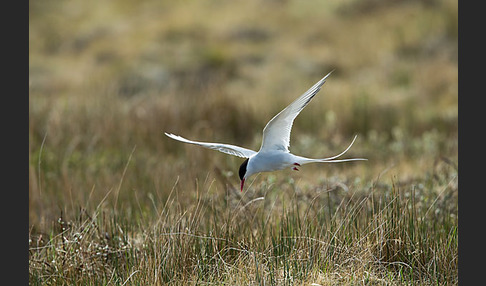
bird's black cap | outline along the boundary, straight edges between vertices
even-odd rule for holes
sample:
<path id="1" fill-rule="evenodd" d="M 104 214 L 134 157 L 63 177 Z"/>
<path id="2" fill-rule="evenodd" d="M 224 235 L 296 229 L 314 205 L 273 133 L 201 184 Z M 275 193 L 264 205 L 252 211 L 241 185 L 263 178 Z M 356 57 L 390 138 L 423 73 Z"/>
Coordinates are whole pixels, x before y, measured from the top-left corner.
<path id="1" fill-rule="evenodd" d="M 240 180 L 244 180 L 243 179 L 245 175 L 247 170 L 247 166 L 249 159 L 247 158 L 241 165 L 239 169 L 239 174 Z"/>

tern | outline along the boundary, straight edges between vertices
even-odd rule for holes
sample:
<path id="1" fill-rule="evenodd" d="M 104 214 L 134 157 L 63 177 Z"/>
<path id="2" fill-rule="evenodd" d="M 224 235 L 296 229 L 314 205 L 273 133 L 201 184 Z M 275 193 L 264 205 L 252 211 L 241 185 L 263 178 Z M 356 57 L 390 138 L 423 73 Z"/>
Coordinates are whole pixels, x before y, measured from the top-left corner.
<path id="1" fill-rule="evenodd" d="M 327 163 L 368 160 L 364 158 L 336 159 L 343 155 L 350 149 L 358 135 L 355 135 L 350 145 L 342 152 L 337 155 L 325 158 L 317 159 L 303 157 L 292 154 L 289 150 L 291 130 L 294 120 L 298 115 L 309 103 L 319 91 L 332 71 L 331 71 L 308 90 L 270 120 L 263 130 L 263 137 L 261 146 L 259 152 L 242 147 L 228 144 L 193 141 L 170 133 L 164 132 L 165 135 L 175 140 L 204 147 L 247 159 L 241 165 L 239 169 L 239 177 L 241 181 L 240 188 L 242 193 L 245 180 L 254 174 L 281 170 L 288 168 L 297 171 L 300 166 L 310 163 Z"/>

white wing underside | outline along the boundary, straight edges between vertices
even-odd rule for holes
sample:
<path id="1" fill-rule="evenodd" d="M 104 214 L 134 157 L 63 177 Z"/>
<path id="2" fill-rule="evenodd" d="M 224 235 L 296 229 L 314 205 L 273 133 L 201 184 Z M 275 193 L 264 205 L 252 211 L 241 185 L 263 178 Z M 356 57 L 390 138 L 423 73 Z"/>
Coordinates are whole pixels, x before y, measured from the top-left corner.
<path id="1" fill-rule="evenodd" d="M 180 141 L 186 143 L 198 145 L 207 148 L 214 150 L 220 151 L 220 152 L 244 158 L 248 158 L 252 156 L 258 152 L 252 150 L 237 146 L 228 144 L 214 143 L 195 141 L 189 140 L 180 136 L 164 132 L 166 133 L 164 134 L 175 140 Z"/>
<path id="2" fill-rule="evenodd" d="M 263 131 L 263 137 L 260 151 L 280 150 L 285 152 L 289 152 L 288 148 L 290 145 L 290 135 L 293 122 L 297 116 L 306 106 L 317 93 L 325 82 L 326 78 L 333 72 L 330 72 L 313 86 L 293 102 L 275 116 L 268 122 Z"/>

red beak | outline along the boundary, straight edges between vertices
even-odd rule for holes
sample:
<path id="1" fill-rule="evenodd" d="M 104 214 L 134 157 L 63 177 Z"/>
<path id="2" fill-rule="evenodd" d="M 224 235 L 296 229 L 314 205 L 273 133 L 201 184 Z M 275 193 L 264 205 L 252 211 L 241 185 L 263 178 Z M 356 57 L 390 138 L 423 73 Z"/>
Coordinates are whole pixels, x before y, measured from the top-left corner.
<path id="1" fill-rule="evenodd" d="M 245 179 L 242 179 L 241 182 L 241 193 L 243 190 Z"/>

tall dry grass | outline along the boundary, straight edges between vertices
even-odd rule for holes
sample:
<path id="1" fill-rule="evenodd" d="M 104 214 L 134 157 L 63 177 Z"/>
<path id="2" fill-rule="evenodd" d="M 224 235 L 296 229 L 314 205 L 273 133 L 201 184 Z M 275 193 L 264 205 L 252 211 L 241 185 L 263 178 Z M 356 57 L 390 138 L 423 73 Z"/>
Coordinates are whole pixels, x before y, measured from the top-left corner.
<path id="1" fill-rule="evenodd" d="M 79 284 L 103 283 L 124 284 L 191 284 L 195 283 L 238 284 L 310 284 L 331 285 L 336 283 L 385 285 L 390 284 L 457 284 L 457 213 L 447 200 L 457 192 L 453 177 L 444 181 L 434 178 L 427 178 L 428 187 L 408 186 L 404 190 L 394 182 L 390 185 L 377 182 L 365 190 L 343 189 L 343 185 L 323 186 L 310 193 L 305 192 L 296 185 L 280 186 L 270 185 L 261 187 L 259 196 L 251 200 L 232 192 L 214 193 L 220 188 L 211 186 L 217 182 L 204 182 L 198 190 L 194 203 L 187 207 L 181 205 L 182 190 L 178 190 L 177 182 L 166 200 L 153 196 L 153 206 L 138 219 L 129 219 L 131 211 L 127 210 L 116 215 L 107 213 L 98 206 L 94 211 L 80 210 L 75 221 L 67 221 L 61 216 L 55 226 L 57 234 L 46 237 L 32 234 L 30 263 L 32 283 Z M 430 187 L 442 189 L 440 193 L 432 195 Z"/>

